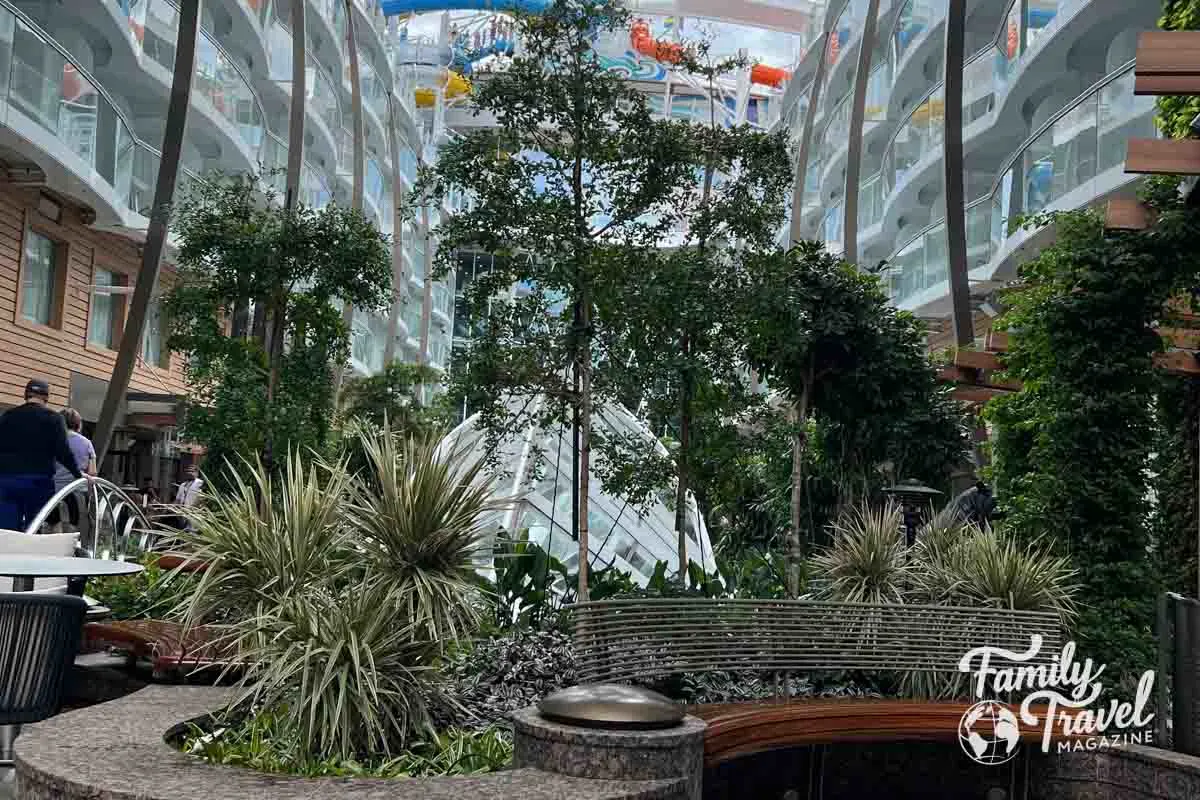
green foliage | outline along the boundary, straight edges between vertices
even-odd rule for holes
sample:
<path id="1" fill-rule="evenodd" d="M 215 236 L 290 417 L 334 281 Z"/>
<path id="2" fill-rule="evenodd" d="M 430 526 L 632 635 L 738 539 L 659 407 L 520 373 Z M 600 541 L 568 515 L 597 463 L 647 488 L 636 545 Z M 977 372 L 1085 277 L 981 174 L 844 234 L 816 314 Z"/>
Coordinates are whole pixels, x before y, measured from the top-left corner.
<path id="1" fill-rule="evenodd" d="M 1042 540 L 1069 557 L 1078 571 L 1085 603 L 1075 629 L 1082 649 L 1106 660 L 1117 677 L 1132 677 L 1153 664 L 1152 625 L 1155 592 L 1160 588 L 1150 557 L 1149 465 L 1155 438 L 1153 410 L 1159 383 L 1151 360 L 1163 343 L 1153 328 L 1171 297 L 1194 283 L 1200 273 L 1200 230 L 1196 215 L 1179 201 L 1176 180 L 1148 181 L 1143 199 L 1157 214 L 1156 224 L 1146 232 L 1104 232 L 1102 218 L 1089 211 L 1034 218 L 1032 225 L 1055 224 L 1058 241 L 1020 268 L 1020 284 L 1005 297 L 1009 307 L 1000 324 L 1012 333 L 1005 367 L 1022 385 L 1021 391 L 991 402 L 986 414 L 998 431 L 994 449 L 996 483 L 1009 509 L 1009 529 L 1026 541 Z"/>
<path id="2" fill-rule="evenodd" d="M 801 533 L 813 537 L 815 525 L 804 526 L 803 501 L 813 460 L 810 445 L 815 437 L 824 474 L 837 507 L 865 498 L 878 483 L 880 462 L 891 462 L 893 469 L 928 470 L 929 477 L 942 476 L 965 456 L 966 436 L 961 413 L 939 382 L 924 349 L 923 328 L 915 318 L 891 307 L 877 280 L 826 252 L 819 242 L 799 242 L 785 254 L 768 254 L 758 258 L 740 301 L 746 315 L 746 359 L 772 387 L 784 392 L 790 409 L 792 466 L 790 524 L 788 528 L 789 591 L 798 592 Z"/>
<path id="3" fill-rule="evenodd" d="M 1165 589 L 1193 597 L 1197 591 L 1197 531 L 1200 527 L 1197 517 L 1197 443 L 1200 439 L 1200 381 L 1192 377 L 1163 376 L 1155 406 L 1156 438 L 1151 469 L 1156 502 L 1152 531 L 1156 543 L 1157 569 Z"/>
<path id="4" fill-rule="evenodd" d="M 531 706 L 552 691 L 576 685 L 576 664 L 570 635 L 562 631 L 521 626 L 478 638 L 456 649 L 439 665 L 443 683 L 442 696 L 451 699 L 434 709 L 441 727 L 456 727 L 473 730 L 504 722 L 510 713 Z"/>
<path id="5" fill-rule="evenodd" d="M 908 562 L 905 543 L 901 535 L 902 517 L 900 507 L 890 504 L 879 509 L 864 505 L 853 509 L 835 521 L 833 542 L 831 546 L 811 559 L 813 571 L 830 579 L 828 595 L 840 601 L 875 604 L 902 602 L 908 578 Z"/>
<path id="6" fill-rule="evenodd" d="M 498 127 L 474 130 L 442 147 L 436 167 L 423 176 L 417 191 L 423 201 L 460 187 L 477 197 L 473 207 L 449 217 L 439 226 L 438 268 L 444 273 L 454 268 L 456 251 L 473 248 L 497 255 L 492 271 L 475 277 L 463 294 L 468 314 L 481 321 L 464 364 L 454 369 L 452 390 L 480 413 L 478 426 L 487 433 L 490 453 L 506 435 L 531 423 L 551 429 L 569 421 L 577 405 L 601 408 L 614 392 L 604 377 L 606 365 L 621 363 L 624 357 L 611 357 L 597 328 L 604 322 L 595 312 L 596 296 L 607 270 L 633 247 L 655 244 L 671 223 L 656 216 L 670 213 L 677 189 L 694 179 L 687 140 L 679 137 L 676 124 L 654 117 L 645 96 L 592 56 L 594 34 L 628 30 L 629 12 L 612 1 L 562 0 L 541 14 L 520 19 L 522 51 L 506 70 L 477 85 L 472 100 L 481 113 L 495 114 Z M 595 385 L 575 390 L 570 365 L 581 373 L 596 367 Z M 532 291 L 511 293 L 513 285 L 528 287 Z M 532 402 L 537 396 L 548 396 L 549 402 Z"/>
<path id="7" fill-rule="evenodd" d="M 329 433 L 334 401 L 333 380 L 348 358 L 349 335 L 339 309 L 344 300 L 368 310 L 380 308 L 390 295 L 391 265 L 387 241 L 361 212 L 339 207 L 285 209 L 261 176 L 250 174 L 227 176 L 216 174 L 194 183 L 173 211 L 172 228 L 178 244 L 176 263 L 179 281 L 163 296 L 171 349 L 184 355 L 189 389 L 184 435 L 205 446 L 216 467 L 209 470 L 209 481 L 224 482 L 227 459 L 234 468 L 243 453 L 286 453 L 290 449 L 321 449 Z M 251 303 L 259 324 L 249 325 Z"/>
<path id="8" fill-rule="evenodd" d="M 508 506 L 508 500 L 495 498 L 493 489 L 483 472 L 483 462 L 469 460 L 467 453 L 459 449 L 439 454 L 436 438 L 401 440 L 386 430 L 378 437 L 364 436 L 361 447 L 368 460 L 370 481 L 354 481 L 344 513 L 346 522 L 358 534 L 360 557 L 371 579 L 387 587 L 386 607 L 402 610 L 402 617 L 424 629 L 419 634 L 430 641 L 455 640 L 465 635 L 478 624 L 481 602 L 475 589 L 475 567 L 486 558 L 487 530 L 482 522 L 487 516 Z"/>
<path id="9" fill-rule="evenodd" d="M 87 584 L 87 595 L 109 610 L 111 619 L 119 620 L 148 619 L 161 616 L 175 606 L 181 593 L 189 591 L 192 576 L 185 574 L 174 575 L 159 568 L 157 554 L 147 554 L 140 560 L 144 571 L 128 576 L 113 576 L 93 578 Z"/>
<path id="10" fill-rule="evenodd" d="M 951 512 L 937 515 L 921 532 L 913 548 L 906 549 L 902 532 L 902 515 L 898 506 L 890 504 L 879 508 L 863 506 L 846 511 L 835 525 L 834 543 L 811 560 L 810 570 L 829 581 L 820 595 L 843 602 L 941 604 L 1055 612 L 1067 623 L 1078 614 L 1076 573 L 1069 560 L 1038 543 L 1025 543 L 999 529 L 982 529 L 963 522 Z"/>
<path id="11" fill-rule="evenodd" d="M 1158 96 L 1156 100 L 1158 111 L 1156 121 L 1161 132 L 1169 138 L 1192 138 L 1191 122 L 1200 112 L 1200 96 Z M 1159 27 L 1164 30 L 1200 30 L 1200 3 L 1195 0 L 1163 0 L 1163 13 L 1159 21 Z"/>
<path id="12" fill-rule="evenodd" d="M 183 742 L 182 749 L 213 763 L 246 768 L 259 772 L 299 775 L 306 777 L 373 778 L 403 778 L 474 774 L 502 770 L 511 761 L 512 751 L 511 737 L 504 729 L 492 727 L 476 731 L 452 729 L 415 743 L 404 753 L 392 759 L 363 761 L 336 757 L 295 760 L 296 747 L 287 738 L 287 729 L 279 723 L 279 716 L 263 712 L 220 726 L 210 732 L 194 726 Z"/>
<path id="13" fill-rule="evenodd" d="M 539 627 L 560 610 L 562 597 L 560 588 L 572 586 L 566 567 L 537 544 L 528 541 L 528 530 L 523 530 L 512 538 L 497 535 L 493 547 L 495 578 L 492 589 L 494 595 L 495 623 L 501 629 L 515 625 Z"/>
<path id="14" fill-rule="evenodd" d="M 428 436 L 449 427 L 452 416 L 442 397 L 428 405 L 422 401 L 422 388 L 441 380 L 441 371 L 428 366 L 395 362 L 376 375 L 349 378 L 343 386 L 340 397 L 340 416 L 345 419 L 357 419 L 378 429 L 388 425 L 392 431 L 404 435 Z"/>
<path id="15" fill-rule="evenodd" d="M 193 529 L 178 532 L 179 554 L 208 564 L 176 609 L 187 624 L 209 622 L 234 651 L 242 688 L 234 705 L 268 714 L 274 736 L 292 746 L 291 763 L 359 760 L 397 753 L 431 732 L 430 695 L 436 694 L 430 671 L 440 652 L 477 623 L 482 603 L 472 569 L 485 537 L 481 520 L 495 505 L 480 479 L 481 465 L 454 453 L 440 453 L 433 441 L 409 439 L 402 443 L 386 429 L 361 443 L 370 467 L 366 474 L 350 474 L 344 462 L 306 464 L 293 452 L 276 476 L 254 460 L 232 476 L 232 489 L 210 493 L 202 506 L 189 510 Z"/>

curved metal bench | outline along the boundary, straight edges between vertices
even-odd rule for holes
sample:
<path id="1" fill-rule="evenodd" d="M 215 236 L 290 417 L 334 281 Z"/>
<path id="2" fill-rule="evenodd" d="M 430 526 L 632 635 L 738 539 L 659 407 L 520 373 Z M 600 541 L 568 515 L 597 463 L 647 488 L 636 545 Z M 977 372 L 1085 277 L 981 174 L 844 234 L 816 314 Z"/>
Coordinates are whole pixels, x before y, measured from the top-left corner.
<path id="1" fill-rule="evenodd" d="M 828 671 L 858 671 L 956 673 L 960 659 L 972 648 L 989 645 L 1020 652 L 1028 651 L 1033 634 L 1042 636 L 1043 645 L 1031 664 L 1049 663 L 1065 642 L 1057 614 L 976 607 L 860 604 L 805 600 L 685 599 L 611 600 L 573 605 L 576 655 L 582 682 L 629 682 L 688 672 L 719 671 L 786 674 Z"/>

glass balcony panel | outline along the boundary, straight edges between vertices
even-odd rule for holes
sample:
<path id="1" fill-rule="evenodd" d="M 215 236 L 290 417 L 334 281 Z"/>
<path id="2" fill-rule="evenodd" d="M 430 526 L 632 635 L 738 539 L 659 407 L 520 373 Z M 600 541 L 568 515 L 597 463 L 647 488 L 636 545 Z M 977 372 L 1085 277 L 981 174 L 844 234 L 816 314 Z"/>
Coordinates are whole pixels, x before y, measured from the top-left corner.
<path id="1" fill-rule="evenodd" d="M 365 178 L 365 182 L 364 187 L 366 192 L 379 207 L 382 208 L 382 201 L 384 188 L 385 184 L 382 169 L 379 163 L 375 158 L 368 156 L 366 163 Z"/>
<path id="2" fill-rule="evenodd" d="M 845 147 L 848 140 L 853 92 L 849 90 L 837 104 L 830 115 L 828 124 L 821 141 L 820 156 L 826 162 L 832 160 L 833 155 Z"/>
<path id="3" fill-rule="evenodd" d="M 891 63 L 886 61 L 876 65 L 869 76 L 864 107 L 864 123 L 877 123 L 886 120 L 888 102 L 893 79 Z"/>
<path id="4" fill-rule="evenodd" d="M 1025 50 L 1027 49 L 1043 36 L 1055 18 L 1059 9 L 1063 4 L 1063 0 L 1026 0 L 1026 8 L 1024 20 Z"/>
<path id="5" fill-rule="evenodd" d="M 387 102 L 387 88 L 368 59 L 361 57 L 361 50 L 359 67 L 360 81 L 360 89 L 364 104 L 370 107 L 385 126 L 388 117 Z"/>
<path id="6" fill-rule="evenodd" d="M 836 64 L 853 38 L 861 33 L 868 5 L 868 0 L 847 0 L 846 4 L 833 26 L 827 57 L 830 66 Z"/>
<path id="7" fill-rule="evenodd" d="M 11 50 L 6 44 L 4 48 L 10 66 L 7 76 L 7 100 L 58 139 L 69 150 L 91 168 L 97 168 L 98 131 L 101 107 L 104 111 L 104 126 L 110 139 L 103 146 L 106 156 L 102 175 L 111 183 L 114 178 L 113 157 L 118 123 L 123 124 L 110 104 L 103 100 L 96 86 L 75 66 L 54 49 L 41 31 L 31 28 L 6 11 L 1 15 L 7 19 L 11 36 Z"/>
<path id="8" fill-rule="evenodd" d="M 1155 99 L 1151 96 L 1133 96 L 1134 76 L 1132 72 L 1128 72 L 1101 88 L 1099 100 L 1099 141 L 1098 172 L 1124 165 L 1127 141 L 1131 138 L 1153 138 L 1156 134 L 1154 122 Z"/>
<path id="9" fill-rule="evenodd" d="M 948 248 L 945 224 L 940 224 L 924 234 L 923 288 L 928 289 L 948 279 Z"/>
<path id="10" fill-rule="evenodd" d="M 841 203 L 828 209 L 824 218 L 822 226 L 824 240 L 827 251 L 840 253 L 844 250 L 843 231 L 844 213 Z"/>
<path id="11" fill-rule="evenodd" d="M 965 65 L 963 87 L 963 121 L 964 127 L 990 113 L 994 106 L 996 82 L 994 67 L 994 50 L 989 48 Z"/>
<path id="12" fill-rule="evenodd" d="M 998 87 L 1006 85 L 1021 54 L 1020 44 L 1021 36 L 1021 0 L 1015 0 L 1006 15 L 1003 26 L 997 41 L 994 59 L 994 73 Z"/>
<path id="13" fill-rule="evenodd" d="M 10 76 L 12 69 L 12 54 L 15 31 L 15 15 L 5 9 L 0 9 L 0 98 L 7 98 L 10 84 Z"/>
<path id="14" fill-rule="evenodd" d="M 916 38 L 944 13 L 944 2 L 940 8 L 933 0 L 907 0 L 898 15 L 892 38 L 892 47 L 897 65 Z"/>
<path id="15" fill-rule="evenodd" d="M 992 196 L 990 204 L 991 214 L 990 232 L 992 253 L 997 252 L 1008 237 L 1011 217 L 1011 203 L 1013 186 L 1014 172 L 1010 167 L 1005 173 Z"/>
<path id="16" fill-rule="evenodd" d="M 1094 94 L 1066 113 L 1055 122 L 1051 130 L 1052 137 L 1054 172 L 1050 201 L 1057 200 L 1096 176 L 1098 157 L 1098 94 Z"/>
<path id="17" fill-rule="evenodd" d="M 143 0 L 138 10 L 141 18 L 141 29 L 134 28 L 135 38 L 140 44 L 145 55 L 171 73 L 173 67 L 179 20 L 178 8 L 163 0 Z"/>
<path id="18" fill-rule="evenodd" d="M 991 244 L 992 240 L 991 229 L 993 219 L 990 198 L 970 204 L 966 210 L 966 226 L 967 262 L 969 270 L 987 263 L 991 256 Z"/>
<path id="19" fill-rule="evenodd" d="M 309 54 L 306 58 L 306 83 L 307 99 L 311 109 L 325 124 L 331 133 L 336 136 L 342 125 L 343 119 L 336 88 L 324 70 Z M 290 73 L 287 80 L 291 79 Z"/>
<path id="20" fill-rule="evenodd" d="M 860 231 L 878 222 L 882 219 L 884 203 L 884 186 L 881 174 L 877 174 L 868 178 L 860 184 L 859 195 L 858 226 Z"/>

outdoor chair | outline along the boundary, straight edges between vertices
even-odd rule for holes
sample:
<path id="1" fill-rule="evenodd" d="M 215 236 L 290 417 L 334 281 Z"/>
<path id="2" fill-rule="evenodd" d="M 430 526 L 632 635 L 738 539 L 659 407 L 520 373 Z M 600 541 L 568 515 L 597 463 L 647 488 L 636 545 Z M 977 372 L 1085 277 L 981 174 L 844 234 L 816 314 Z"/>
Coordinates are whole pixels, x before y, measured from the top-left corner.
<path id="1" fill-rule="evenodd" d="M 58 712 L 61 703 L 65 682 L 78 651 L 87 604 L 82 599 L 63 594 L 22 593 L 0 593 L 0 766 L 11 765 L 13 740 L 18 726 L 46 719 Z"/>

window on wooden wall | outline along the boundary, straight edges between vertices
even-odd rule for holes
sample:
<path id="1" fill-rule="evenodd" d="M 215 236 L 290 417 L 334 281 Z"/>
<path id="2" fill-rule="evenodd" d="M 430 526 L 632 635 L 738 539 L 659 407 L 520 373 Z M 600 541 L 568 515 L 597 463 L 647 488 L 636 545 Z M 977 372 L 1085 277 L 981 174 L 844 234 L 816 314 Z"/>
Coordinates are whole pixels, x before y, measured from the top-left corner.
<path id="1" fill-rule="evenodd" d="M 25 231 L 22 257 L 20 315 L 26 321 L 51 327 L 60 327 L 61 321 L 62 300 L 66 270 L 66 246 L 35 229 L 27 227 Z"/>
<path id="2" fill-rule="evenodd" d="M 145 363 L 157 367 L 166 368 L 169 364 L 169 352 L 164 349 L 165 329 L 165 317 L 158 295 L 151 299 L 148 309 L 143 337 L 142 358 Z"/>
<path id="3" fill-rule="evenodd" d="M 123 325 L 125 298 L 122 290 L 127 284 L 127 277 L 122 274 L 98 267 L 94 270 L 93 281 L 91 289 L 88 341 L 90 345 L 111 349 L 117 349 Z"/>

